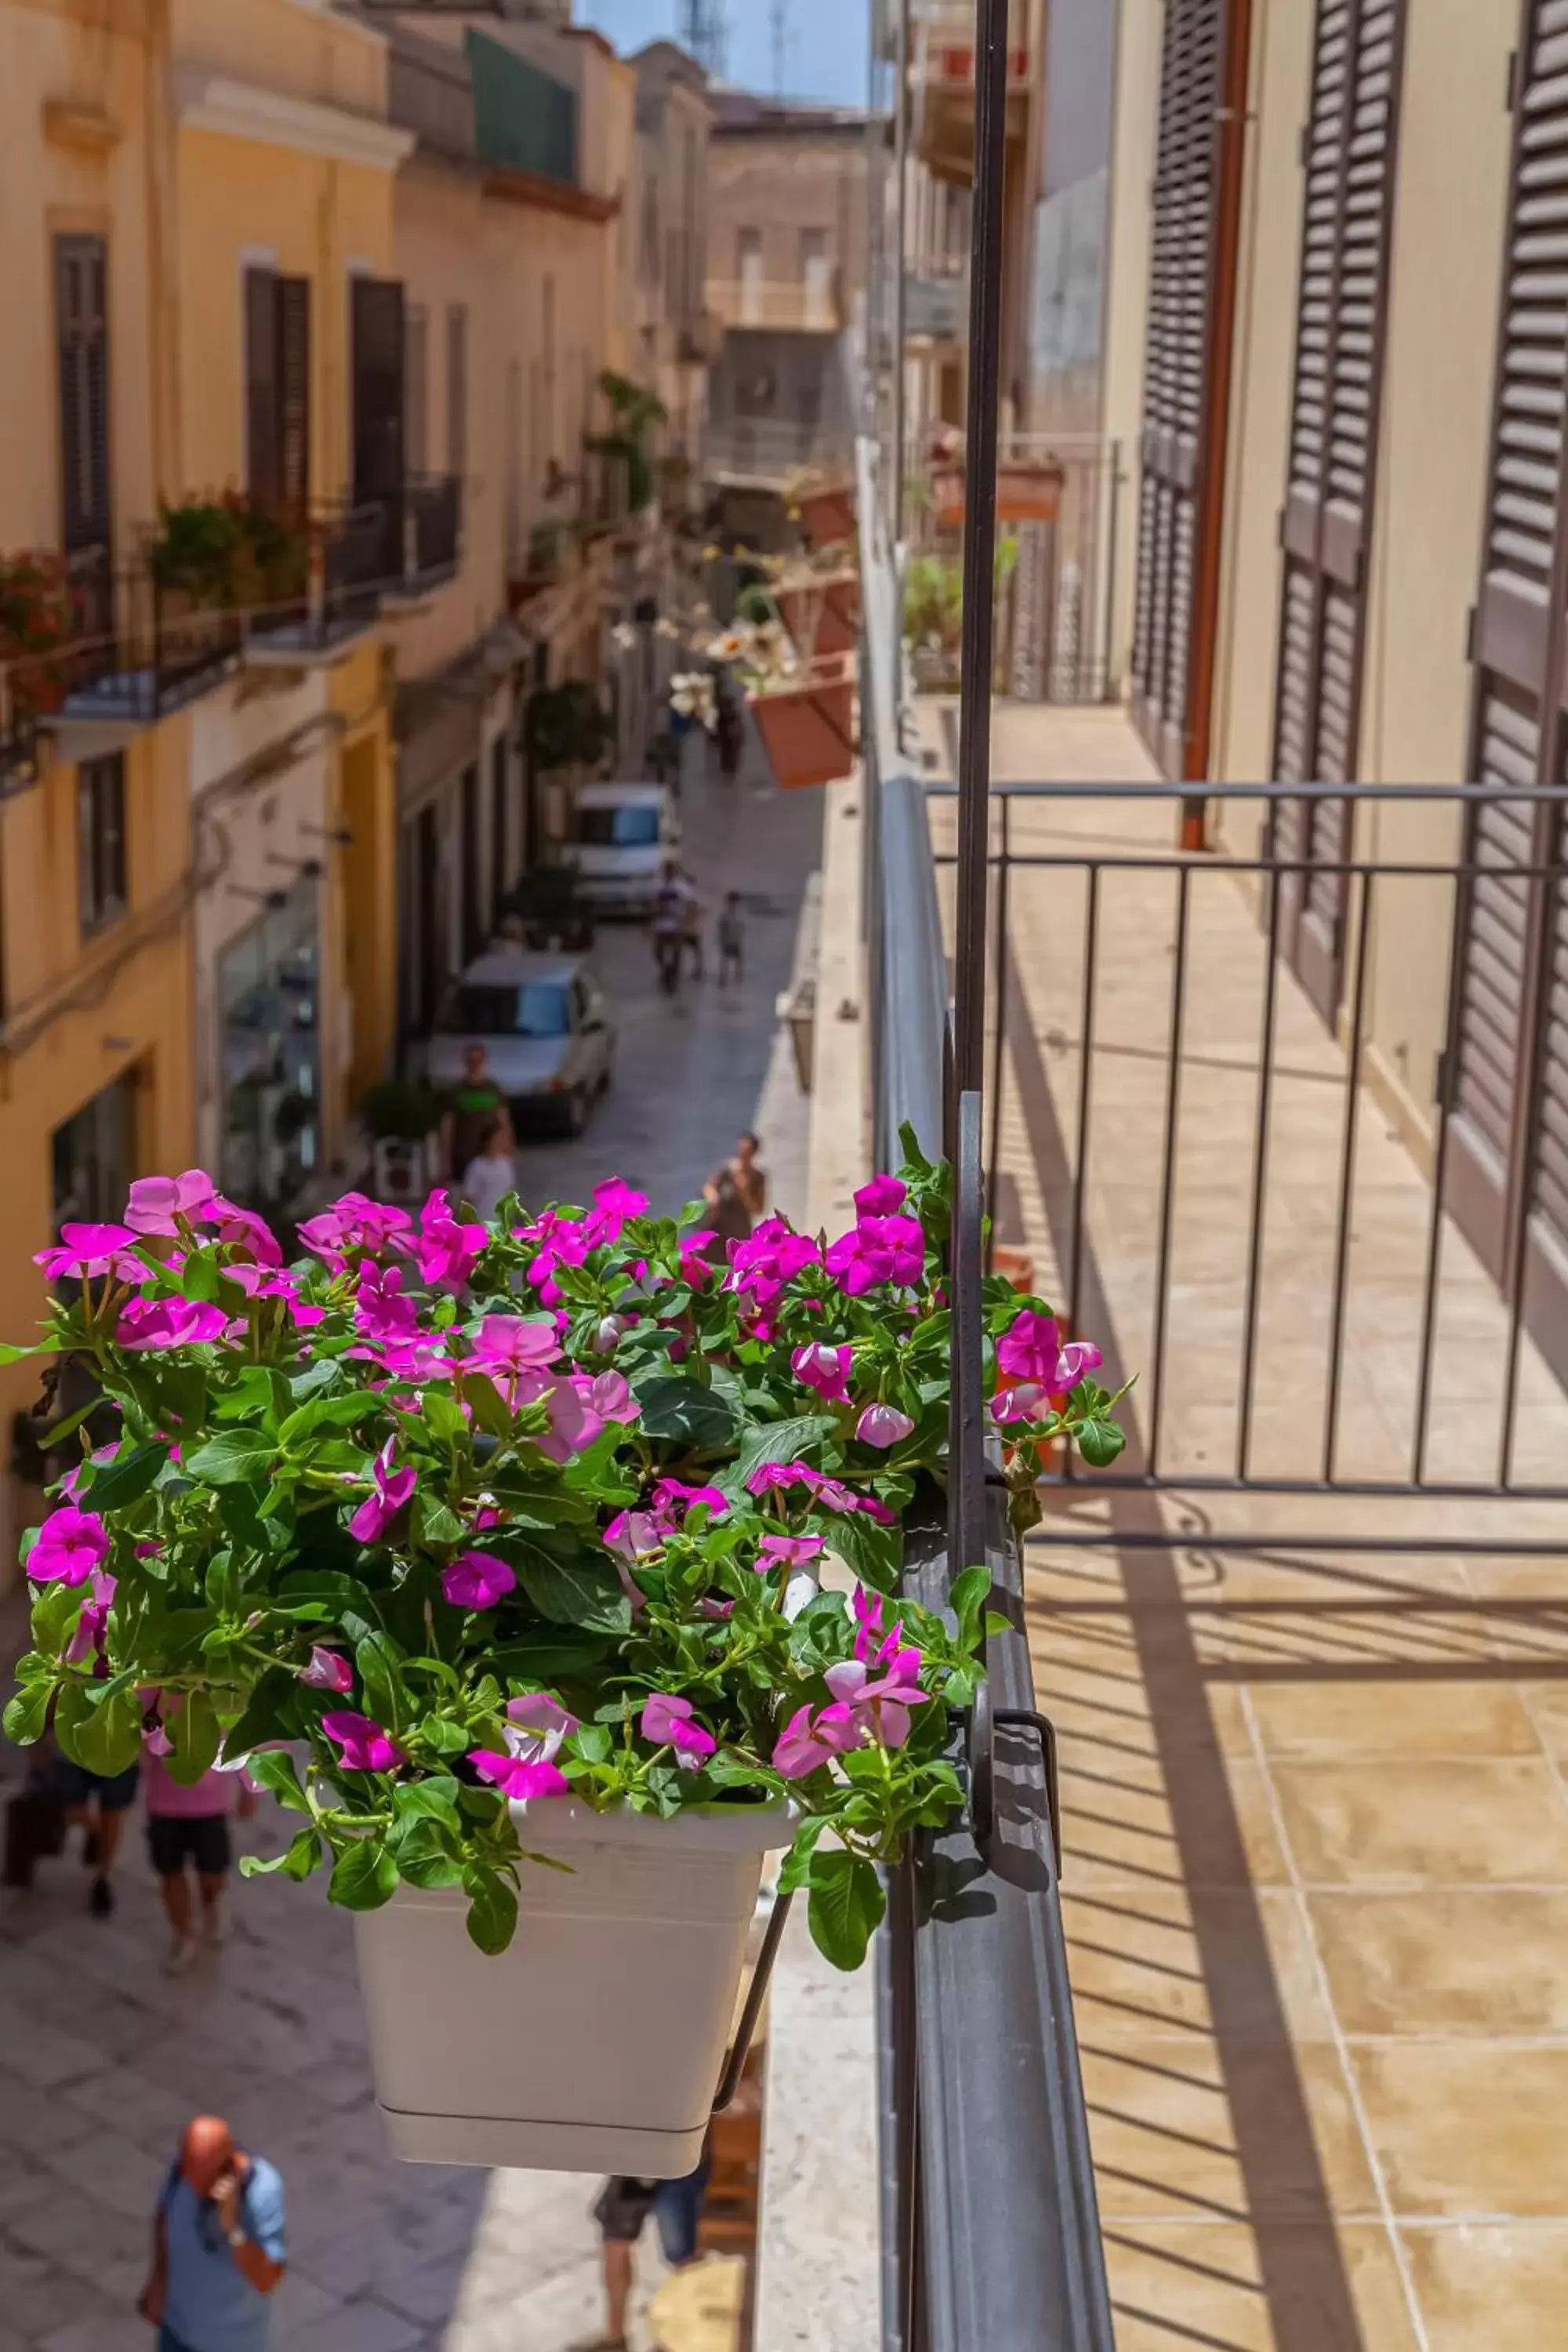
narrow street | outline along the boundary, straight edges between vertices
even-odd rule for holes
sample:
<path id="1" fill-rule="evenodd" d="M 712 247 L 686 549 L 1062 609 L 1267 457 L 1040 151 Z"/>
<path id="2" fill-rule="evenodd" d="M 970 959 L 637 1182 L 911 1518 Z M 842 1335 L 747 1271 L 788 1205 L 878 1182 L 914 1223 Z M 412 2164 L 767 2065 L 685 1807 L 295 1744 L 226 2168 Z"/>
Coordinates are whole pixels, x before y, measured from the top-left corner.
<path id="1" fill-rule="evenodd" d="M 405 2168 L 387 2156 L 369 2089 L 348 1915 L 329 1909 L 318 1881 L 301 1891 L 275 1877 L 236 1884 L 230 1945 L 177 1981 L 159 1974 L 165 1936 L 137 1821 L 129 1825 L 113 1919 L 89 1917 L 86 1878 L 73 1856 L 42 1866 L 31 1894 L 0 1894 L 0 2352 L 146 2352 L 151 2335 L 132 2308 L 145 2272 L 150 2212 L 182 2126 L 194 2111 L 217 2111 L 283 2171 L 289 2207 L 289 2267 L 276 2312 L 274 2352 L 557 2352 L 599 2323 L 598 2231 L 589 2214 L 598 2184 L 584 2176 Z M 518 1177 L 526 1200 L 575 1197 L 612 1172 L 644 1184 L 662 1209 L 691 1197 L 744 1127 L 758 1128 L 781 1206 L 796 1207 L 804 1189 L 805 1110 L 773 1005 L 790 979 L 805 885 L 818 855 L 820 797 L 780 794 L 749 766 L 736 787 L 693 780 L 685 789 L 686 859 L 711 919 L 727 887 L 744 893 L 748 925 L 746 981 L 739 990 L 686 979 L 673 1004 L 656 991 L 646 932 L 629 927 L 605 932 L 595 960 L 614 1000 L 620 1034 L 616 1085 L 580 1143 L 523 1145 Z M 277 1852 L 280 1825 L 268 1805 L 241 1834 L 254 1851 Z M 653 2231 L 639 2258 L 638 2315 L 661 2270 Z M 20 1757 L 0 1751 L 0 1798 L 16 1784 Z"/>

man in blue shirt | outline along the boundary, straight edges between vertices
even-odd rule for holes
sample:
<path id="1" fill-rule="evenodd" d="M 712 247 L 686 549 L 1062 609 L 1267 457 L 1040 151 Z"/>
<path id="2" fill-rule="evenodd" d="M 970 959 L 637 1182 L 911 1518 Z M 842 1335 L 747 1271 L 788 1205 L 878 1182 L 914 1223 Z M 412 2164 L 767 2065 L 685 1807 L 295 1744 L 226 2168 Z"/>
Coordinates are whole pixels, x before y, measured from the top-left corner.
<path id="1" fill-rule="evenodd" d="M 285 2219 L 282 2183 L 276 2167 L 238 2148 L 226 2121 L 201 2116 L 186 2127 L 179 2155 L 160 2193 L 154 2219 L 152 2270 L 137 2307 L 159 2331 L 159 2352 L 267 2352 L 269 2323 L 268 2300 L 285 2273 Z"/>

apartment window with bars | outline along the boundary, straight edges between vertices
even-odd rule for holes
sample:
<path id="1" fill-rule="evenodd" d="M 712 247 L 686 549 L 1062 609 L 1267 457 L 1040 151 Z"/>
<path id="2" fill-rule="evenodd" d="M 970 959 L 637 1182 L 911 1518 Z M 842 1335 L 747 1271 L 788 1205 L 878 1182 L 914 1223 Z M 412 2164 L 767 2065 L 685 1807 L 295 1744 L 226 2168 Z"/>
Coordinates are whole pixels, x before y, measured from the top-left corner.
<path id="1" fill-rule="evenodd" d="M 125 808 L 125 757 L 121 751 L 82 762 L 78 774 L 79 902 L 81 935 L 86 939 L 123 915 L 128 902 Z"/>

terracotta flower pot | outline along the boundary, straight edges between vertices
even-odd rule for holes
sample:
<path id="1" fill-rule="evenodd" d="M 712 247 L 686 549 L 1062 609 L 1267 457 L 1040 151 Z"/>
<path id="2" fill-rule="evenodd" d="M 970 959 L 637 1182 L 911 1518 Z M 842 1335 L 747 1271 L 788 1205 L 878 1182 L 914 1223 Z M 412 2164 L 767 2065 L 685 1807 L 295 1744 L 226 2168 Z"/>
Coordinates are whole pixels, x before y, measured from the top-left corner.
<path id="1" fill-rule="evenodd" d="M 811 581 L 784 584 L 776 591 L 775 601 L 785 629 L 804 656 L 830 656 L 857 651 L 860 615 L 859 581 L 853 569 Z"/>
<path id="2" fill-rule="evenodd" d="M 487 1957 L 468 1939 L 464 1891 L 403 1886 L 386 1906 L 355 1916 L 356 1944 L 376 2093 L 395 2154 L 416 2161 L 576 2170 L 646 2178 L 682 2178 L 698 2165 L 731 2032 L 765 1853 L 789 1844 L 797 1821 L 790 1804 L 685 1812 L 666 1820 L 628 1811 L 601 1814 L 572 1798 L 512 1807 L 521 1845 L 566 1867 L 523 1862 L 517 1931 L 505 1952 Z"/>
<path id="3" fill-rule="evenodd" d="M 845 655 L 816 662 L 799 682 L 749 697 L 752 714 L 780 787 L 790 789 L 815 786 L 839 780 L 850 772 L 857 754 L 853 707 L 855 678 L 853 656 Z"/>
<path id="4" fill-rule="evenodd" d="M 1056 520 L 1064 473 L 1054 460 L 1006 461 L 997 466 L 997 520 L 1011 522 Z M 939 525 L 962 526 L 966 513 L 964 474 L 952 468 L 933 472 L 931 478 L 932 514 Z"/>
<path id="5" fill-rule="evenodd" d="M 798 499 L 799 519 L 804 531 L 812 547 L 818 549 L 854 542 L 857 531 L 854 489 L 847 484 L 833 488 L 809 492 Z"/>

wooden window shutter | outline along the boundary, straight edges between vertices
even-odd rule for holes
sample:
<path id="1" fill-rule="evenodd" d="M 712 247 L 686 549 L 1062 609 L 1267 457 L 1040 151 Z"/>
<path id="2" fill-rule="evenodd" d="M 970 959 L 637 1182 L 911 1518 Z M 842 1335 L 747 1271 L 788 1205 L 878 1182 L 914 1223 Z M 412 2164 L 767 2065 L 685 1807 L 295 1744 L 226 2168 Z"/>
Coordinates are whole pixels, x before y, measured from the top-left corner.
<path id="1" fill-rule="evenodd" d="M 1141 457 L 1132 682 L 1134 719 L 1164 773 L 1174 781 L 1203 775 L 1206 764 L 1219 541 L 1250 0 L 1166 0 L 1162 62 Z"/>
<path id="2" fill-rule="evenodd" d="M 108 551 L 111 535 L 109 342 L 106 243 L 100 237 L 71 235 L 55 239 L 55 278 L 62 540 L 67 555 Z"/>
<path id="3" fill-rule="evenodd" d="M 357 505 L 400 499 L 404 480 L 405 325 L 402 283 L 358 276 L 352 282 L 352 409 L 353 498 Z"/>
<path id="4" fill-rule="evenodd" d="M 420 476 L 428 470 L 429 460 L 428 394 L 428 317 L 424 306 L 405 306 L 405 458 L 410 473 Z"/>
<path id="5" fill-rule="evenodd" d="M 1568 470 L 1564 462 L 1564 388 L 1568 372 L 1568 0 L 1523 0 L 1481 576 L 1471 631 L 1474 682 L 1470 775 L 1480 783 L 1527 789 L 1563 782 L 1568 771 L 1563 688 L 1568 598 Z M 1473 877 L 1461 896 L 1463 935 L 1447 1057 L 1450 1116 L 1446 1198 L 1485 1264 L 1510 1293 L 1522 1286 L 1528 1322 L 1560 1372 L 1568 1364 L 1568 919 L 1562 887 L 1520 873 L 1564 849 L 1561 808 L 1519 801 L 1472 806 L 1465 839 Z"/>
<path id="6" fill-rule="evenodd" d="M 1407 0 L 1318 0 L 1309 118 L 1305 129 L 1303 215 L 1286 499 L 1279 530 L 1284 556 L 1271 771 L 1277 782 L 1350 782 L 1357 772 L 1366 616 L 1366 584 L 1388 302 L 1390 244 Z M 1276 820 L 1277 854 L 1304 863 L 1282 880 L 1282 940 L 1290 961 L 1325 1019 L 1332 1019 L 1342 990 L 1344 876 L 1321 870 L 1342 860 L 1350 841 L 1343 802 L 1281 803 Z"/>
<path id="7" fill-rule="evenodd" d="M 281 276 L 277 279 L 279 492 L 283 508 L 291 514 L 304 515 L 310 504 L 311 408 L 310 281 L 305 277 Z"/>
<path id="8" fill-rule="evenodd" d="M 277 278 L 270 268 L 247 268 L 245 277 L 247 484 L 252 495 L 275 505 L 282 495 L 279 469 L 279 412 Z"/>

